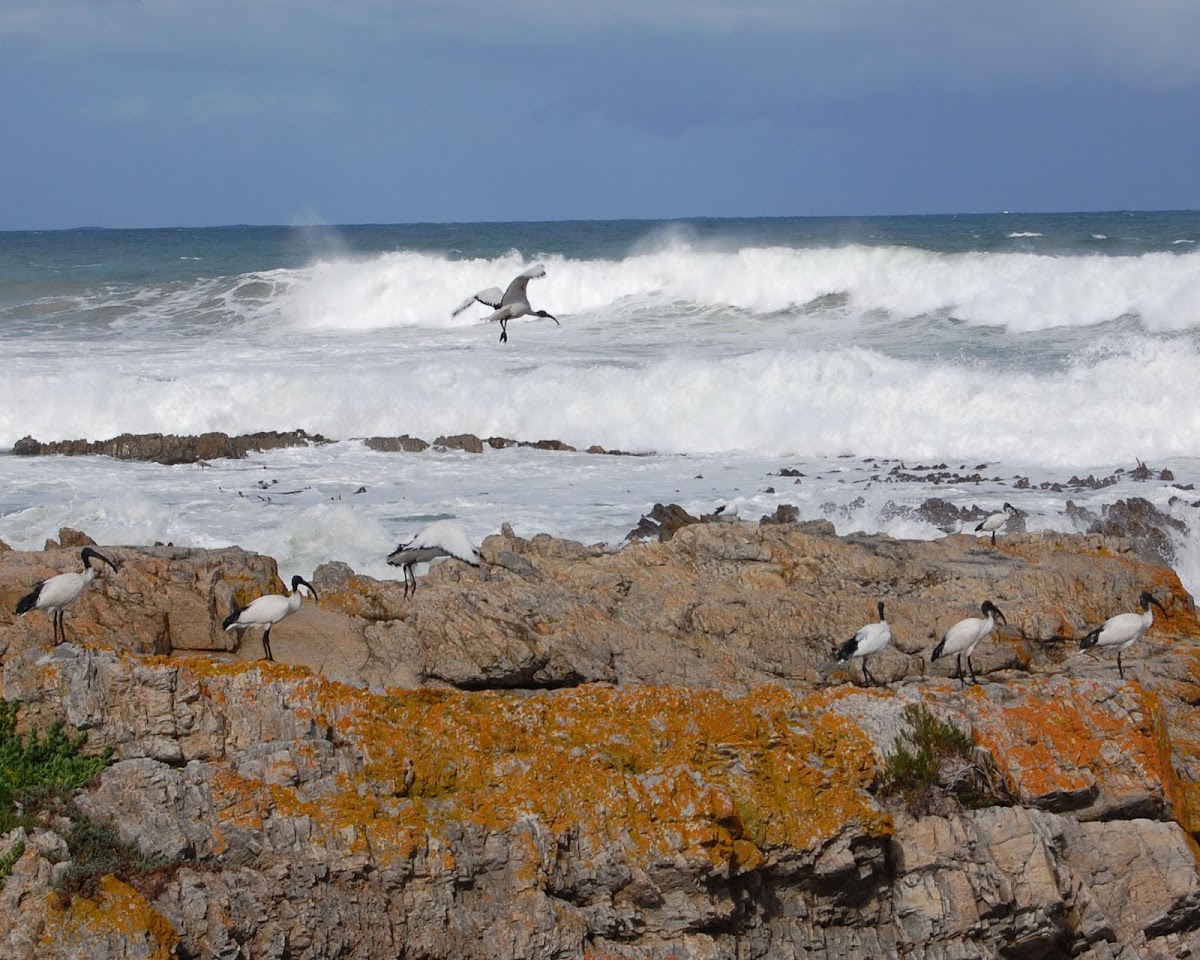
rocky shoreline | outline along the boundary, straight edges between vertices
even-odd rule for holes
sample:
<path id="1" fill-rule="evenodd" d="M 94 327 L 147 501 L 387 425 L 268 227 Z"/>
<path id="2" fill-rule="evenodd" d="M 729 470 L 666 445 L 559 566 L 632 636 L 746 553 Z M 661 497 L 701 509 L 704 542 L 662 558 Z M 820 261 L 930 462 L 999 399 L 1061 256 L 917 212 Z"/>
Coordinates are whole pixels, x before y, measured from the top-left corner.
<path id="1" fill-rule="evenodd" d="M 0 640 L 4 701 L 19 704 L 16 729 L 46 731 L 61 721 L 109 765 L 63 809 L 0 836 L 0 866 L 11 861 L 0 897 L 0 954 L 19 960 L 170 957 L 678 958 L 911 957 L 1181 957 L 1200 951 L 1200 682 L 1200 621 L 1176 575 L 1124 536 L 1010 533 L 995 544 L 958 534 L 931 543 L 834 534 L 827 522 L 690 522 L 614 551 L 505 529 L 481 543 L 482 568 L 437 564 L 413 595 L 330 562 L 312 574 L 318 594 L 271 635 L 278 663 L 262 663 L 256 634 L 241 641 L 219 627 L 232 602 L 283 589 L 273 560 L 238 550 L 101 546 L 118 564 L 67 611 L 68 643 L 50 648 L 47 618 L 10 612 L 35 580 L 75 567 L 87 535 L 65 530 L 47 551 L 0 550 Z M 970 737 L 966 753 L 942 762 L 917 803 L 890 791 L 896 760 L 922 711 Z M 928 653 L 941 633 L 988 597 L 1004 610 L 1009 624 L 975 653 L 980 685 L 963 687 Z M 1110 658 L 1078 650 L 1078 638 L 1110 615 L 1128 609 L 1148 589 L 1166 610 L 1125 658 L 1125 682 Z M 151 866 L 112 868 L 72 895 L 61 891 L 81 859 L 77 824 L 101 824 Z M 859 664 L 836 665 L 832 651 L 873 615 L 882 598 L 896 640 L 871 663 L 883 687 L 863 686 Z M 960 789 L 971 771 L 987 773 L 984 794 Z"/>
<path id="2" fill-rule="evenodd" d="M 106 440 L 92 441 L 81 439 L 43 443 L 28 435 L 17 441 L 12 450 L 14 456 L 107 456 L 113 459 L 156 462 L 166 465 L 201 463 L 216 459 L 244 459 L 250 452 L 339 442 L 298 429 L 288 432 L 264 431 L 234 436 L 219 432 L 210 432 L 199 435 L 123 434 Z M 419 453 L 431 448 L 441 451 L 452 450 L 482 454 L 486 448 L 524 447 L 549 451 L 577 451 L 575 447 L 558 440 L 521 441 L 502 437 L 481 438 L 473 434 L 443 435 L 429 441 L 405 434 L 399 436 L 358 438 L 371 449 L 383 452 Z M 634 453 L 592 445 L 584 452 L 620 456 L 646 456 L 650 453 Z"/>

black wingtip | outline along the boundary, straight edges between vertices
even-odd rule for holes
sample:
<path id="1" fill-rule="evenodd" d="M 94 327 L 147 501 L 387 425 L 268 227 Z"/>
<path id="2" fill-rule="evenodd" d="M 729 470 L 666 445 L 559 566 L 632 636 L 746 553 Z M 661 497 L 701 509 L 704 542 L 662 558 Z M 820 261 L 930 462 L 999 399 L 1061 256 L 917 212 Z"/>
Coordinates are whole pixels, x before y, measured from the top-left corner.
<path id="1" fill-rule="evenodd" d="M 1080 643 L 1080 649 L 1088 649 L 1096 645 L 1102 628 L 1098 628 L 1085 636 Z"/>
<path id="2" fill-rule="evenodd" d="M 24 614 L 35 608 L 38 596 L 44 581 L 38 583 L 30 593 L 20 599 L 15 609 L 15 614 Z"/>
<path id="3" fill-rule="evenodd" d="M 230 614 L 225 619 L 222 623 L 222 628 L 227 629 L 237 623 L 239 617 L 243 609 L 234 601 L 232 605 Z"/>
<path id="4" fill-rule="evenodd" d="M 945 639 L 943 639 L 933 650 L 930 658 L 931 662 L 935 661 L 942 656 L 945 646 Z"/>
<path id="5" fill-rule="evenodd" d="M 852 638 L 846 641 L 836 654 L 836 659 L 838 663 L 843 663 L 851 659 L 857 650 L 857 638 Z"/>

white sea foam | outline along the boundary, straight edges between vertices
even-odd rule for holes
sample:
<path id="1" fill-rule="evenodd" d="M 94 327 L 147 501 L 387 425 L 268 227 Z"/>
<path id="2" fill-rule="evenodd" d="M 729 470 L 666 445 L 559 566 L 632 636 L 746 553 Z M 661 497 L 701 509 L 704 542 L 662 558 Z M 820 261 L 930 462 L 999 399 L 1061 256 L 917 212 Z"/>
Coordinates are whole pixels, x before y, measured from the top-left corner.
<path id="1" fill-rule="evenodd" d="M 567 317 L 633 309 L 658 310 L 675 303 L 697 308 L 733 308 L 757 316 L 795 309 L 831 295 L 841 296 L 852 315 L 881 311 L 897 319 L 947 314 L 965 322 L 1025 332 L 1060 326 L 1089 326 L 1132 315 L 1153 332 L 1200 326 L 1200 254 L 1156 254 L 1116 257 L 978 253 L 942 254 L 908 247 L 750 248 L 728 253 L 698 250 L 685 245 L 668 247 L 614 261 L 543 257 L 548 276 L 529 285 L 533 305 Z M 367 331 L 394 326 L 441 328 L 470 326 L 489 312 L 483 307 L 451 319 L 450 310 L 465 297 L 485 287 L 503 286 L 530 263 L 514 254 L 495 260 L 449 260 L 416 253 L 397 253 L 360 261 L 324 261 L 292 275 L 281 311 L 286 321 L 303 330 Z"/>
<path id="2" fill-rule="evenodd" d="M 1152 333 L 1200 328 L 1200 253 L 1149 253 L 1136 256 L 1056 256 L 1021 253 L 938 253 L 910 247 L 853 245 L 821 248 L 753 247 L 733 251 L 705 250 L 671 237 L 618 260 L 580 260 L 544 255 L 547 275 L 528 286 L 532 304 L 573 321 L 595 317 L 651 319 L 673 311 L 690 317 L 724 310 L 768 319 L 835 298 L 843 321 L 878 315 L 897 320 L 940 317 L 1022 333 L 1061 327 L 1088 327 L 1131 316 Z M 437 330 L 470 329 L 488 315 L 486 306 L 451 317 L 452 308 L 477 290 L 506 284 L 533 261 L 513 252 L 494 259 L 452 259 L 418 252 L 394 252 L 371 257 L 332 257 L 299 269 L 280 269 L 141 290 L 99 289 L 81 309 L 112 328 L 131 333 L 168 324 L 178 336 L 187 322 L 204 325 L 204 331 L 243 327 L 248 336 L 268 332 L 367 334 L 391 328 Z M 81 310 L 77 301 L 49 301 L 45 309 L 66 315 Z"/>
<path id="3" fill-rule="evenodd" d="M 1044 236 L 1041 232 L 1031 231 L 1018 231 L 1014 232 L 1007 233 L 1007 238 L 1036 238 Z"/>
<path id="4" fill-rule="evenodd" d="M 757 349 L 746 353 L 683 347 L 642 357 L 597 360 L 607 334 L 603 324 L 567 337 L 568 349 L 554 326 L 529 324 L 512 332 L 512 351 L 487 341 L 441 340 L 425 348 L 397 339 L 341 345 L 330 339 L 270 347 L 228 344 L 216 352 L 208 341 L 117 352 L 15 358 L 8 367 L 9 400 L 0 410 L 0 445 L 9 447 L 27 433 L 41 440 L 110 437 L 122 432 L 194 434 L 214 430 L 236 433 L 300 427 L 335 438 L 408 433 L 428 438 L 461 432 L 666 453 L 733 452 L 824 457 L 847 453 L 892 457 L 1003 459 L 1057 467 L 1194 455 L 1200 430 L 1200 409 L 1192 400 L 1200 351 L 1190 342 L 1134 336 L 1107 340 L 1056 370 L 1023 370 L 1019 366 L 952 359 L 898 359 L 863 347 Z"/>

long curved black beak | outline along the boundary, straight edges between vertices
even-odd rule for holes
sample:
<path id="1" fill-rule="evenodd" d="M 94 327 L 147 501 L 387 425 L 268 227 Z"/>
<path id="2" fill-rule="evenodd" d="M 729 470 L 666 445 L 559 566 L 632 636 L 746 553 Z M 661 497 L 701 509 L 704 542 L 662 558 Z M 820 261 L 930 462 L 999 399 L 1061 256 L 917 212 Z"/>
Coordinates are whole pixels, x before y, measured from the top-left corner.
<path id="1" fill-rule="evenodd" d="M 537 316 L 544 318 L 552 319 L 557 325 L 561 326 L 557 318 L 545 311 L 538 311 L 536 315 Z"/>
<path id="2" fill-rule="evenodd" d="M 85 569 L 89 568 L 91 559 L 95 558 L 107 564 L 114 572 L 118 571 L 117 565 L 110 559 L 89 547 L 85 547 L 82 551 L 82 558 Z"/>
<path id="3" fill-rule="evenodd" d="M 310 582 L 302 579 L 301 578 L 300 583 L 308 589 L 311 594 L 314 601 L 320 600 L 319 599 L 317 592 Z"/>

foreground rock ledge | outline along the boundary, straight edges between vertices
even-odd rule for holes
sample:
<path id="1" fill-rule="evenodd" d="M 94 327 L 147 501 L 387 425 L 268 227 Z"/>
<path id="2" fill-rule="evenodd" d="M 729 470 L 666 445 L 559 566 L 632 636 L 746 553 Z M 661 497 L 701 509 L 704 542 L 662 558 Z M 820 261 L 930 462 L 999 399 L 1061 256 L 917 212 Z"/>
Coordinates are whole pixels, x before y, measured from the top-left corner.
<path id="1" fill-rule="evenodd" d="M 278 587 L 271 561 L 238 551 L 115 548 L 123 569 L 97 584 L 67 616 L 78 642 L 48 649 L 38 614 L 0 622 L 5 697 L 22 701 L 22 723 L 40 728 L 62 718 L 117 760 L 78 801 L 90 815 L 113 818 L 124 837 L 183 864 L 150 900 L 116 877 L 65 907 L 46 895 L 63 848 L 46 832 L 30 838 L 0 896 L 0 955 L 18 957 L 447 957 L 1104 957 L 1185 956 L 1200 949 L 1200 881 L 1195 846 L 1197 619 L 1172 572 L 1137 560 L 1119 540 L 1021 536 L 993 549 L 959 536 L 932 544 L 834 536 L 819 527 L 707 524 L 613 554 L 548 538 L 488 537 L 483 572 L 444 564 L 422 579 L 416 598 L 332 564 L 316 580 L 323 599 L 276 628 L 275 655 L 312 660 L 351 685 L 294 664 L 246 662 L 258 649 L 208 652 L 200 613 L 177 626 L 164 593 L 221 616 L 228 596 Z M 1014 791 L 1016 805 L 917 818 L 879 804 L 874 780 L 912 702 L 974 728 Z M 986 682 L 965 690 L 926 663 L 929 637 L 976 607 L 982 595 L 1004 608 L 1013 628 L 980 657 Z M 1117 599 L 1145 586 L 1157 592 L 1169 613 L 1126 658 L 1128 682 L 1061 639 L 1122 608 Z M 881 595 L 902 646 L 872 670 L 890 681 L 885 690 L 854 687 L 859 672 L 829 669 L 831 647 L 868 618 Z M 0 554 L 1 619 L 29 577 L 76 562 L 77 550 Z M 385 688 L 377 678 L 404 673 L 413 689 Z"/>

